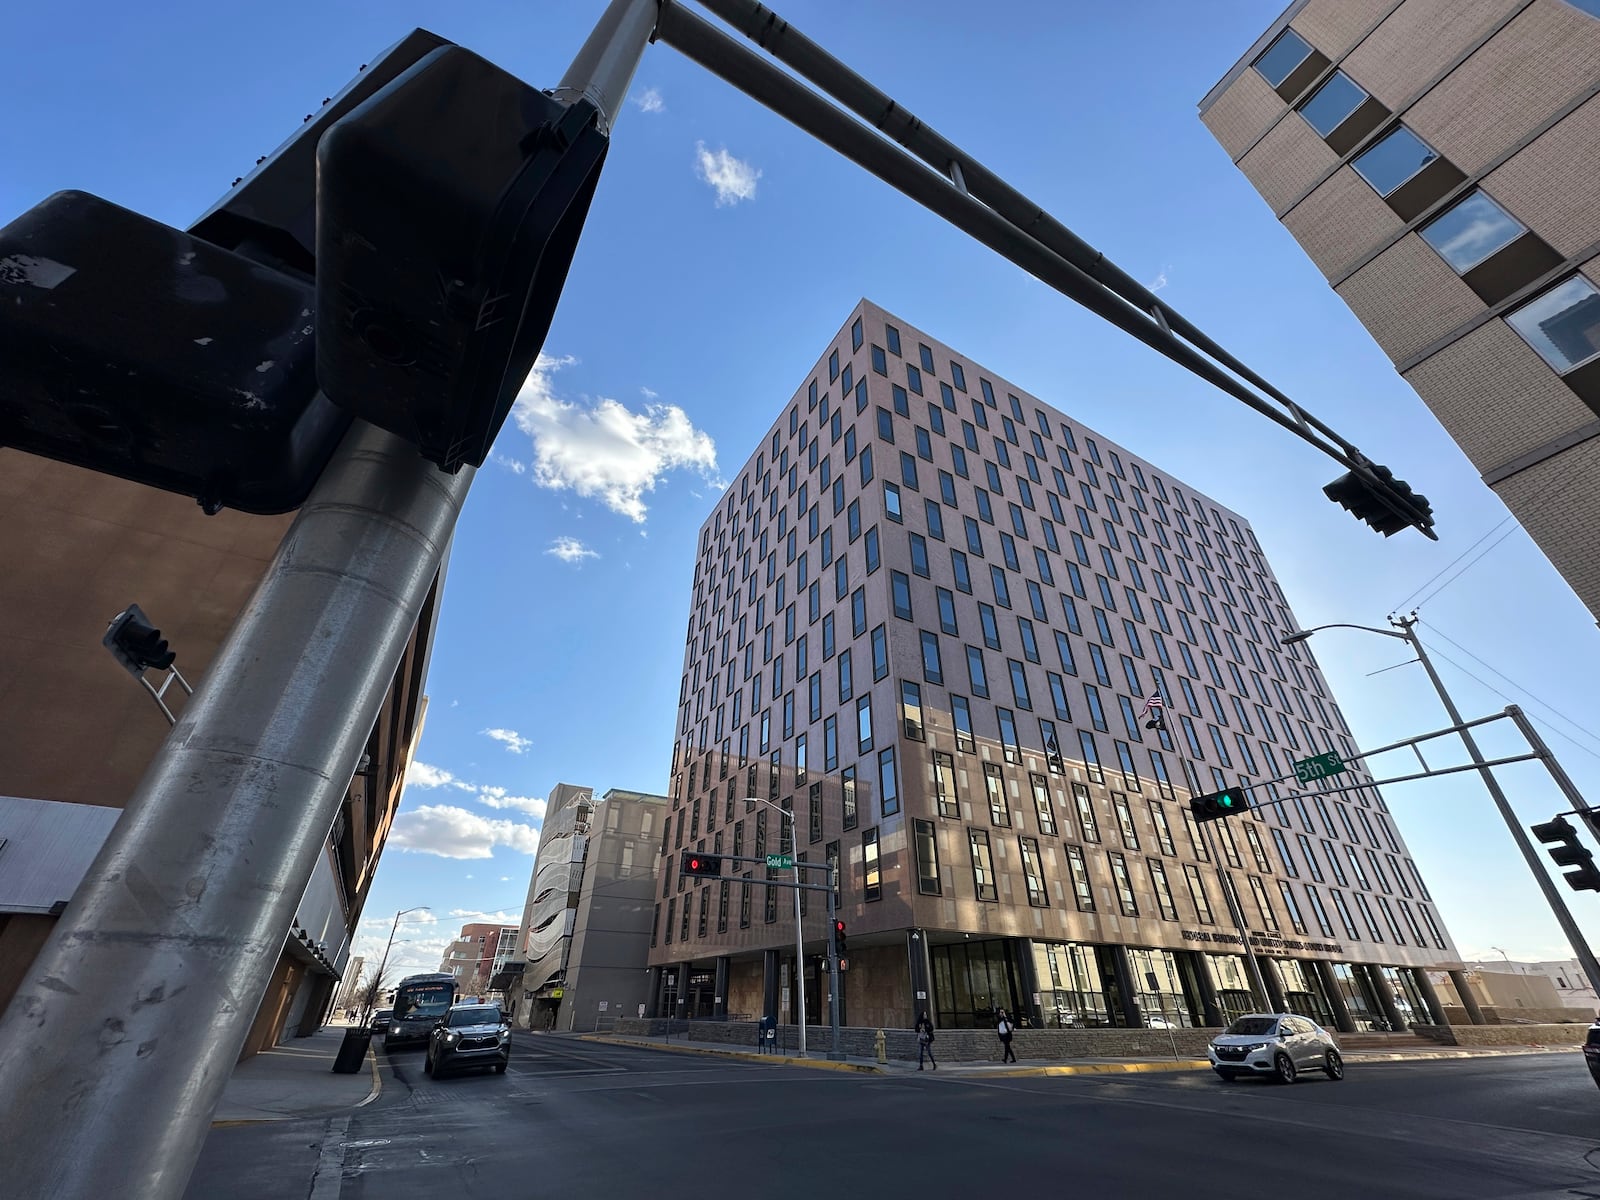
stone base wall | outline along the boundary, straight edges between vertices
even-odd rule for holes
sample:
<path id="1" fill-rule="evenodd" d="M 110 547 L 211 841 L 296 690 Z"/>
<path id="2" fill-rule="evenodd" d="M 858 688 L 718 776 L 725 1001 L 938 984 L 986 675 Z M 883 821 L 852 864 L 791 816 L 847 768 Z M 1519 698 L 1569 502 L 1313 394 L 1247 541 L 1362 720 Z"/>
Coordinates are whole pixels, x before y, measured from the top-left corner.
<path id="1" fill-rule="evenodd" d="M 1587 1026 L 1596 1015 L 1587 1009 L 1563 1007 L 1541 1008 L 1502 1008 L 1491 1006 L 1479 1006 L 1487 1024 L 1494 1025 L 1558 1024 L 1577 1023 Z M 1464 1009 L 1456 1006 L 1445 1006 L 1444 1011 L 1446 1019 L 1450 1025 L 1471 1025 L 1471 1020 Z"/>
<path id="2" fill-rule="evenodd" d="M 1149 1029 L 1026 1030 L 1016 1032 L 1013 1045 L 1017 1058 L 1034 1062 L 1091 1058 L 1162 1057 L 1203 1058 L 1216 1029 L 1153 1030 Z M 1000 1061 L 1003 1047 L 992 1030 L 940 1030 L 933 1047 L 940 1061 L 963 1062 Z M 672 1021 L 671 1036 L 686 1040 L 755 1048 L 757 1044 L 757 1024 L 744 1022 Z M 848 1057 L 874 1057 L 876 1028 L 849 1027 L 841 1029 L 841 1048 Z M 913 1030 L 889 1029 L 885 1030 L 887 1058 L 896 1061 L 916 1061 L 919 1046 Z M 615 1031 L 620 1035 L 661 1037 L 669 1032 L 667 1020 L 618 1020 Z M 808 1049 L 812 1054 L 825 1053 L 832 1042 L 829 1028 L 808 1027 Z M 793 1053 L 799 1041 L 796 1026 L 779 1026 L 774 1040 L 780 1052 Z"/>
<path id="3" fill-rule="evenodd" d="M 1417 1025 L 1412 1028 L 1420 1035 L 1447 1045 L 1477 1046 L 1547 1045 L 1551 1046 L 1582 1045 L 1589 1025 L 1584 1023 L 1516 1025 Z"/>

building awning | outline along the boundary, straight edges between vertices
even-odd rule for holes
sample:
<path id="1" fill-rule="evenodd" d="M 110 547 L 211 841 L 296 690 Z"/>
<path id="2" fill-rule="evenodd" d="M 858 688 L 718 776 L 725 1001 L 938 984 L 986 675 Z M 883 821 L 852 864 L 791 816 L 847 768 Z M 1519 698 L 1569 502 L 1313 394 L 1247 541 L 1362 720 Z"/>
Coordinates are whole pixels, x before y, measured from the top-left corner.
<path id="1" fill-rule="evenodd" d="M 508 992 L 519 985 L 526 965 L 524 961 L 506 962 L 492 977 L 488 989 L 492 991 Z"/>

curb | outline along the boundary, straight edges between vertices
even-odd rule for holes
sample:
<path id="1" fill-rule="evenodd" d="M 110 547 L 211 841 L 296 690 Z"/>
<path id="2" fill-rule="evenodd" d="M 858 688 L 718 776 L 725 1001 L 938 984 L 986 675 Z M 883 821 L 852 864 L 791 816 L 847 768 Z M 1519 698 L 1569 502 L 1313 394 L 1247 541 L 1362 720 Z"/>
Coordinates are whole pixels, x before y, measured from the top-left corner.
<path id="1" fill-rule="evenodd" d="M 738 1051 L 686 1046 L 590 1034 L 581 1036 L 581 1040 L 650 1049 L 710 1056 L 775 1065 L 796 1066 L 815 1069 L 868 1073 L 883 1073 L 880 1067 L 876 1065 Z"/>
<path id="2" fill-rule="evenodd" d="M 1171 1061 L 1084 1063 L 1025 1068 L 1003 1071 L 985 1071 L 980 1078 L 1042 1077 L 1082 1075 L 1160 1073 L 1206 1069 L 1210 1064 L 1205 1060 L 1177 1060 Z"/>
<path id="3" fill-rule="evenodd" d="M 270 1117 L 214 1120 L 210 1123 L 210 1128 L 234 1128 L 316 1117 L 328 1117 L 345 1110 L 342 1106 L 325 1111 L 306 1113 L 289 1113 Z M 381 1095 L 382 1085 L 375 1049 L 369 1047 L 368 1057 L 372 1078 L 372 1087 L 365 1098 L 347 1107 L 357 1109 L 373 1103 Z"/>
<path id="4" fill-rule="evenodd" d="M 1449 1059 L 1453 1060 L 1468 1059 L 1491 1060 L 1496 1058 L 1569 1052 L 1581 1050 L 1581 1046 L 1537 1046 L 1529 1045 L 1512 1048 L 1496 1048 L 1492 1050 L 1463 1048 L 1443 1049 L 1434 1051 L 1368 1052 L 1351 1052 L 1344 1055 L 1345 1061 L 1365 1065 L 1380 1064 L 1388 1062 L 1436 1060 Z"/>
<path id="5" fill-rule="evenodd" d="M 382 1089 L 381 1079 L 375 1049 L 369 1046 L 368 1057 L 373 1081 L 372 1088 L 368 1095 L 352 1107 L 357 1108 L 369 1105 L 379 1097 Z"/>

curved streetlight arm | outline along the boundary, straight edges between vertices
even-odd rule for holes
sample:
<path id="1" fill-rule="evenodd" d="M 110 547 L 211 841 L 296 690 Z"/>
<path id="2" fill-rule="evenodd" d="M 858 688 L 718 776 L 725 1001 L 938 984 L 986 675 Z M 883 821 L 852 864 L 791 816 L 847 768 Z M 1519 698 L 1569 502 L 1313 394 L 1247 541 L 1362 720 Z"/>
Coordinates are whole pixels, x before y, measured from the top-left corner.
<path id="1" fill-rule="evenodd" d="M 1279 639 L 1279 645 L 1290 645 L 1306 641 L 1314 634 L 1323 630 L 1334 628 L 1343 628 L 1358 629 L 1388 637 L 1409 641 L 1413 640 L 1409 632 L 1399 632 L 1361 625 L 1345 623 L 1328 623 L 1293 633 Z"/>

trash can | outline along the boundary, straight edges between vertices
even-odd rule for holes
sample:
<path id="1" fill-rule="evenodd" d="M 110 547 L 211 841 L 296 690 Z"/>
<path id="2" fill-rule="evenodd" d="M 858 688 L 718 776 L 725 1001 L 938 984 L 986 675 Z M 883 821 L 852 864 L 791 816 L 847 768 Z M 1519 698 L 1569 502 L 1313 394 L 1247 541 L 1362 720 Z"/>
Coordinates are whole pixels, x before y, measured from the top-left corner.
<path id="1" fill-rule="evenodd" d="M 355 1073 L 361 1070 L 371 1039 L 371 1031 L 363 1027 L 351 1027 L 346 1029 L 343 1039 L 332 1068 L 335 1073 Z"/>

